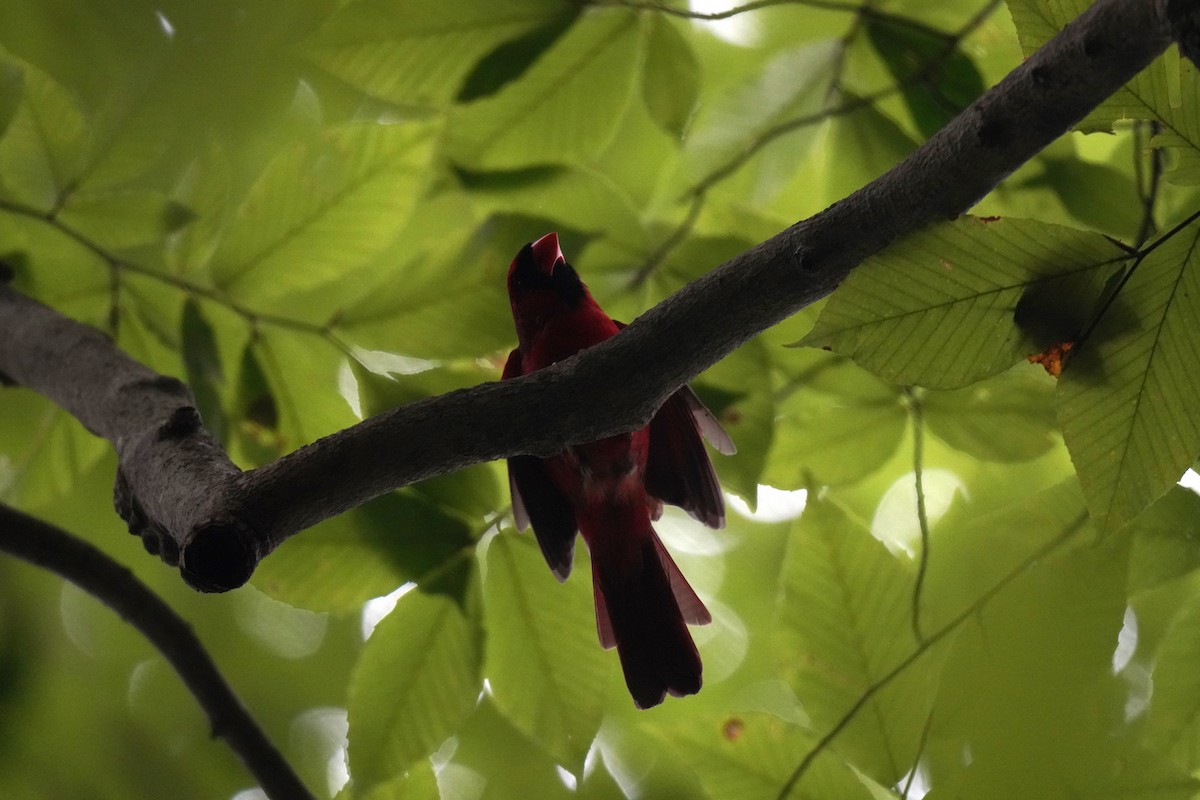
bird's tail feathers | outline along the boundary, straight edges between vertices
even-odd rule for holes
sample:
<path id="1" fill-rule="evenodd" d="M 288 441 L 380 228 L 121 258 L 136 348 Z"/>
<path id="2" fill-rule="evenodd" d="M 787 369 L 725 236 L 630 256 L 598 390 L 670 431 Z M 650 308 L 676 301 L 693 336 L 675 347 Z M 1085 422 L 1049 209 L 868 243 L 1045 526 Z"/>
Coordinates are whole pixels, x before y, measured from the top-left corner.
<path id="1" fill-rule="evenodd" d="M 644 538 L 640 558 L 635 560 L 633 569 L 612 570 L 594 559 L 593 578 L 598 632 L 601 643 L 605 648 L 617 647 L 628 687 L 638 707 L 647 708 L 659 704 L 666 694 L 680 696 L 697 693 L 701 686 L 702 665 L 698 651 L 687 628 L 687 624 L 704 624 L 711 621 L 711 615 L 685 579 L 656 535 L 652 532 Z"/>

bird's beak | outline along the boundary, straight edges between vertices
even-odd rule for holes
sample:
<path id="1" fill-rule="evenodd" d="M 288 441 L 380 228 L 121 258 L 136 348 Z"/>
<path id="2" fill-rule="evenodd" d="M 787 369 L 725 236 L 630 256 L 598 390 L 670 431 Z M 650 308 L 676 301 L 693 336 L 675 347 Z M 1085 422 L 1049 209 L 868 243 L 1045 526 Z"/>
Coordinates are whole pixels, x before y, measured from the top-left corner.
<path id="1" fill-rule="evenodd" d="M 540 272 L 546 275 L 551 275 L 557 264 L 565 262 L 565 258 L 561 250 L 556 232 L 551 232 L 532 243 L 531 248 L 535 264 Z"/>

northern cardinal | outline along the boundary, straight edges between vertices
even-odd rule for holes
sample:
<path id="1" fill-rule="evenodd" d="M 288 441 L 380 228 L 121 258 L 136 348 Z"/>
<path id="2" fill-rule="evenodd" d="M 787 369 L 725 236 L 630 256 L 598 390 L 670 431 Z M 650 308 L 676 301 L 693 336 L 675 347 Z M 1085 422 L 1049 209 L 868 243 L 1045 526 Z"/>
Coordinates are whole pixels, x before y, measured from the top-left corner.
<path id="1" fill-rule="evenodd" d="M 701 687 L 702 663 L 686 624 L 707 624 L 712 618 L 658 538 L 650 522 L 661 515 L 663 502 L 679 506 L 714 529 L 724 526 L 724 503 L 717 478 L 700 437 L 701 432 L 723 453 L 735 452 L 730 438 L 686 385 L 668 399 L 645 429 L 569 448 L 552 457 L 517 456 L 507 460 L 516 526 L 523 531 L 531 523 L 540 548 L 554 575 L 563 582 L 571 570 L 576 532 L 581 533 L 592 557 L 595 611 L 600 642 L 606 649 L 616 645 L 629 691 L 639 709 L 656 706 L 668 692 L 676 697 L 696 693 Z M 509 268 L 508 289 L 519 345 L 508 357 L 502 376 L 506 380 L 541 369 L 615 335 L 622 326 L 602 310 L 562 253 L 555 232 L 522 247 Z"/>

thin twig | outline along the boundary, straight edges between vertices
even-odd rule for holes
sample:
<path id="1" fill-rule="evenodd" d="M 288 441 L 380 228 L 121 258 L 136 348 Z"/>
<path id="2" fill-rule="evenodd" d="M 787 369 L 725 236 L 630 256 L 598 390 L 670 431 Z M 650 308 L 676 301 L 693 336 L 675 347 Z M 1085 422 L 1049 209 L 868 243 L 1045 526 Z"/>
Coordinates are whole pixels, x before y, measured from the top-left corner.
<path id="1" fill-rule="evenodd" d="M 629 285 L 630 289 L 639 287 L 675 247 L 684 239 L 693 227 L 710 189 L 736 172 L 764 147 L 784 135 L 814 124 L 847 115 L 887 98 L 927 79 L 952 55 L 960 42 L 983 23 L 1000 4 L 1001 0 L 990 0 L 957 31 L 948 36 L 944 48 L 932 59 L 903 80 L 883 89 L 849 99 L 836 106 L 781 122 L 758 134 L 728 161 L 710 172 L 687 190 L 686 196 L 691 196 L 693 202 L 688 214 L 638 270 Z M 834 8 L 872 16 L 897 24 L 905 18 L 876 11 L 866 11 L 864 6 L 834 2 L 820 7 Z M 688 16 L 693 13 L 651 2 L 633 2 L 592 3 L 596 5 L 614 4 L 638 8 L 652 9 L 679 16 Z M 792 0 L 766 0 L 761 3 L 751 3 L 732 10 L 739 13 Z M 731 17 L 731 12 L 720 12 Z M 710 19 L 720 19 L 725 17 L 715 16 Z M 803 3 L 810 6 L 818 3 Z"/>
<path id="2" fill-rule="evenodd" d="M 630 281 L 627 288 L 631 290 L 638 288 L 649 278 L 666 257 L 690 232 L 694 226 L 704 205 L 705 199 L 704 192 L 694 194 L 688 211 L 684 218 L 651 255 L 643 263 Z"/>
<path id="3" fill-rule="evenodd" d="M 1070 354 L 1073 359 L 1077 355 L 1079 350 L 1084 345 L 1140 266 L 1151 253 L 1200 218 L 1199 208 L 1174 227 L 1160 236 L 1149 245 L 1138 251 L 1135 256 L 1132 264 L 1106 298 L 1104 302 L 1080 335 L 1075 347 Z"/>
<path id="4" fill-rule="evenodd" d="M 213 735 L 224 738 L 271 799 L 276 800 L 311 800 L 315 798 L 234 693 L 188 623 L 130 571 L 91 544 L 49 524 L 0 503 L 0 550 L 30 563 L 56 573 L 108 605 L 147 638 L 173 666 L 209 718 Z"/>
<path id="5" fill-rule="evenodd" d="M 1134 126 L 1134 159 L 1135 177 L 1143 210 L 1143 217 L 1134 242 L 1134 248 L 1140 248 L 1154 231 L 1155 225 L 1155 208 L 1162 176 L 1162 154 L 1159 148 L 1150 146 L 1150 141 L 1161 125 L 1156 121 L 1147 121 Z M 1149 159 L 1149 175 L 1144 175 L 1144 162 Z M 1149 149 L 1148 155 L 1143 153 L 1143 149 Z"/>
<path id="6" fill-rule="evenodd" d="M 908 800 L 909 794 L 914 783 L 919 767 L 921 759 L 927 746 L 930 733 L 932 728 L 933 716 L 932 710 L 927 716 L 922 732 L 917 751 L 913 760 L 913 765 L 909 772 L 903 788 L 900 800 Z"/>
<path id="7" fill-rule="evenodd" d="M 1089 516 L 1084 511 L 1063 532 L 1025 559 L 944 626 L 935 632 L 890 671 L 866 689 L 835 725 L 822 737 L 804 757 L 777 794 L 777 800 L 785 800 L 816 759 L 854 719 L 873 697 L 904 672 L 935 645 L 980 611 L 994 597 L 1009 585 L 1028 568 L 1063 544 L 1081 528 Z"/>
<path id="8" fill-rule="evenodd" d="M 345 354 L 350 354 L 350 348 L 333 333 L 329 324 L 321 325 L 274 314 L 255 311 L 238 303 L 216 289 L 198 284 L 175 275 L 168 274 L 119 257 L 82 232 L 58 219 L 57 209 L 47 212 L 16 202 L 0 199 L 0 210 L 42 222 L 75 242 L 105 262 L 112 272 L 114 284 L 119 284 L 121 272 L 128 272 L 143 276 L 173 287 L 194 296 L 206 299 L 228 308 L 252 326 L 263 323 L 320 337 Z M 115 324 L 111 318 L 117 312 L 115 302 L 110 310 L 110 326 L 115 334 Z M 119 286 L 114 286 L 111 295 L 115 298 L 119 291 Z"/>
<path id="9" fill-rule="evenodd" d="M 1000 4 L 1000 0 L 990 0 L 956 32 L 948 37 L 941 51 L 909 76 L 889 87 L 851 99 L 836 107 L 782 122 L 760 134 L 736 156 L 701 180 L 691 189 L 693 193 L 705 191 L 744 165 L 750 158 L 774 139 L 803 127 L 848 114 L 886 98 L 924 80 L 941 66 L 954 52 L 961 41 L 983 23 Z"/>
<path id="10" fill-rule="evenodd" d="M 922 592 L 927 570 L 930 544 L 930 535 L 923 479 L 924 440 L 923 403 L 917 390 L 908 386 L 904 391 L 907 399 L 913 426 L 913 453 L 917 516 L 921 541 L 917 573 L 912 594 L 912 615 L 911 622 L 914 635 L 918 643 L 925 641 L 920 624 L 920 606 Z"/>

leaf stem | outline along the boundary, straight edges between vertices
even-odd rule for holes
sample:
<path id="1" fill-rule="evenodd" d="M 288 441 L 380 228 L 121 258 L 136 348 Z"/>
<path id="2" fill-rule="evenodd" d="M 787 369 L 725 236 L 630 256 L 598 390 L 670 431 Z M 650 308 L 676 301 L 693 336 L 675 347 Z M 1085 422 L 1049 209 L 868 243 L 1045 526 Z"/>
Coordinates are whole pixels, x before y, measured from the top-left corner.
<path id="1" fill-rule="evenodd" d="M 920 608 L 922 592 L 927 572 L 930 543 L 930 532 L 923 481 L 924 435 L 923 401 L 918 389 L 914 387 L 905 387 L 904 392 L 912 420 L 913 430 L 913 454 L 917 517 L 921 541 L 917 573 L 912 594 L 912 611 L 911 622 L 914 635 L 918 643 L 924 642 L 924 638 L 920 624 Z"/>

